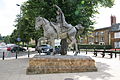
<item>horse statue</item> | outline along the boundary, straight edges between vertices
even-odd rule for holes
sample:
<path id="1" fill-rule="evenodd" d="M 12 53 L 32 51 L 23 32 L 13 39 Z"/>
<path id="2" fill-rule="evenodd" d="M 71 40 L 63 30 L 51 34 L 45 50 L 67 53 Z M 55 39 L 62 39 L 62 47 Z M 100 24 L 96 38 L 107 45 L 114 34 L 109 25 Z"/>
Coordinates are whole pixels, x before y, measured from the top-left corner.
<path id="1" fill-rule="evenodd" d="M 56 24 L 47 20 L 48 19 L 43 18 L 39 16 L 36 18 L 35 25 L 35 29 L 37 30 L 41 28 L 42 27 L 44 31 L 44 37 L 48 39 L 50 42 L 51 40 L 51 44 L 54 48 L 54 39 L 58 39 L 58 38 L 62 39 L 67 38 L 69 44 L 71 45 L 75 44 L 75 48 L 76 54 L 75 52 L 76 56 L 78 52 L 78 46 L 76 41 L 76 37 L 77 33 L 79 30 L 83 30 L 85 28 L 83 27 L 79 24 L 75 26 L 70 25 L 72 24 L 67 24 L 69 25 L 69 29 L 65 30 L 67 29 L 61 29 L 60 24 Z M 62 31 L 63 30 L 65 31 Z"/>

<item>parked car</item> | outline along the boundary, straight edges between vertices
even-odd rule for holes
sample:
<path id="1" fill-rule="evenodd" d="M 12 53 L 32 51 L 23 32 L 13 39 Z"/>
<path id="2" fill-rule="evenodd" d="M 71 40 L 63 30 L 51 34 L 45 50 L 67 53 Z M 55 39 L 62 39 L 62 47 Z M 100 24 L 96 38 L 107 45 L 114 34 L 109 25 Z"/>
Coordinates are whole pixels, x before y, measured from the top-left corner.
<path id="1" fill-rule="evenodd" d="M 21 52 L 26 51 L 26 49 L 17 45 L 18 46 L 15 46 L 11 48 L 11 52 L 21 51 L 23 51 Z"/>
<path id="2" fill-rule="evenodd" d="M 17 46 L 19 45 L 13 44 L 7 44 L 6 47 L 7 45 L 7 50 L 10 51 L 11 51 L 12 48 Z"/>
<path id="3" fill-rule="evenodd" d="M 38 51 L 38 53 L 46 53 L 48 55 L 52 54 L 50 53 L 53 52 L 53 47 L 47 44 L 43 45 L 41 45 L 36 47 L 36 51 Z"/>
<path id="4" fill-rule="evenodd" d="M 55 46 L 55 50 L 54 54 L 60 54 L 61 48 L 61 46 Z"/>
<path id="5" fill-rule="evenodd" d="M 0 53 L 7 52 L 7 47 L 5 46 L 0 46 Z"/>
<path id="6" fill-rule="evenodd" d="M 0 53 L 6 52 L 5 53 L 9 51 L 9 50 L 6 44 L 1 43 L 0 46 Z"/>

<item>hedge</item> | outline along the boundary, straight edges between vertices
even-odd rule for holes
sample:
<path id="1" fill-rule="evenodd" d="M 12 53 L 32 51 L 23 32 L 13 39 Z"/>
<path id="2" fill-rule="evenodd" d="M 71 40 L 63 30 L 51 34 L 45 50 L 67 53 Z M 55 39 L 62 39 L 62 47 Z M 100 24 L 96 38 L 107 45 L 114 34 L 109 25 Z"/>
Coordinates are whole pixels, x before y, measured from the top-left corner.
<path id="1" fill-rule="evenodd" d="M 112 45 L 78 45 L 78 48 L 81 49 L 95 49 L 93 48 L 98 49 L 105 49 L 103 48 L 108 49 L 112 49 Z"/>

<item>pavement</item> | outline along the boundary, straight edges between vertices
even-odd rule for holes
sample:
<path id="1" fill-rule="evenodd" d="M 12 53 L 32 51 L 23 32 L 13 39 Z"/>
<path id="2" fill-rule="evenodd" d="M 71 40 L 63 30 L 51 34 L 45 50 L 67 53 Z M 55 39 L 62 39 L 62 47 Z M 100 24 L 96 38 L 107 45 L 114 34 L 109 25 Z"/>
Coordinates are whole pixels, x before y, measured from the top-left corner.
<path id="1" fill-rule="evenodd" d="M 28 66 L 29 58 L 26 57 L 28 56 L 21 56 L 17 59 L 10 57 L 12 58 L 8 58 L 4 60 L 1 59 L 0 62 L 0 80 L 120 80 L 120 62 L 119 55 L 117 55 L 117 58 L 115 58 L 113 57 L 112 59 L 108 57 L 110 56 L 105 56 L 105 58 L 102 58 L 101 55 L 99 55 L 96 57 L 93 56 L 92 52 L 88 52 L 88 54 L 86 55 L 85 52 L 80 52 L 82 53 L 78 55 L 81 55 L 91 56 L 91 58 L 93 58 L 96 62 L 96 66 L 98 69 L 98 71 L 96 72 L 89 72 L 73 73 L 62 73 L 48 74 L 26 75 L 26 70 Z M 68 52 L 69 55 L 73 55 L 73 53 L 72 52 Z M 31 58 L 36 54 L 35 52 L 35 54 L 31 54 L 30 57 Z"/>

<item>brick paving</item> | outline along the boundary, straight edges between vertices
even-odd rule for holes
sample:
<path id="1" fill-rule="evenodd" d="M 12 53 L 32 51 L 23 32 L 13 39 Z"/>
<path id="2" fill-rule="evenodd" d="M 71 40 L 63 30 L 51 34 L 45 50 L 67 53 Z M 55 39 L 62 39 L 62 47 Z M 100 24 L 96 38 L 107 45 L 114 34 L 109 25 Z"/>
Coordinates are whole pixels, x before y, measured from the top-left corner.
<path id="1" fill-rule="evenodd" d="M 93 54 L 88 53 L 86 56 L 90 56 L 96 61 L 96 65 L 98 69 L 98 71 L 96 72 L 91 72 L 75 73 L 64 73 L 48 74 L 44 74 L 30 75 L 26 75 L 26 68 L 28 67 L 28 63 L 29 59 L 24 57 L 24 56 L 18 59 L 12 59 L 0 60 L 0 80 L 120 80 L 120 62 L 119 58 L 115 58 L 109 59 L 109 56 L 104 58 L 100 58 L 102 57 L 98 55 L 98 57 L 93 57 Z M 80 55 L 85 55 L 85 53 L 81 53 Z M 69 54 L 72 54 L 72 52 L 69 52 Z"/>

